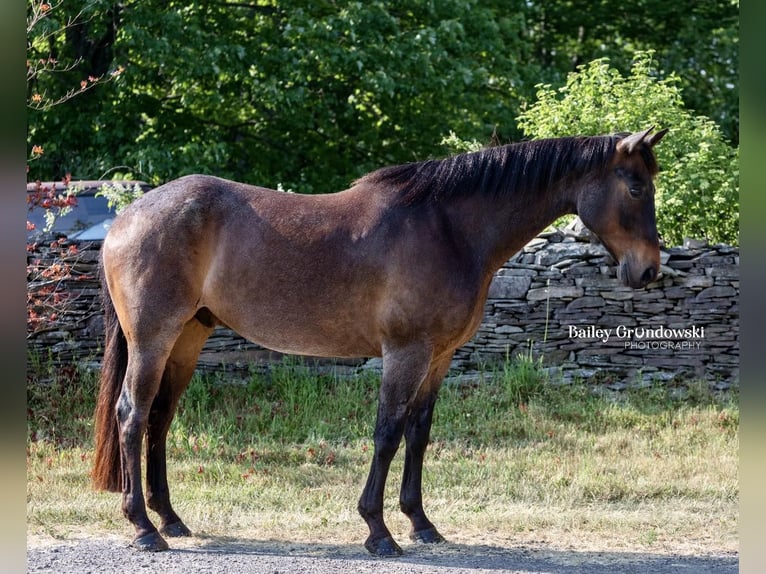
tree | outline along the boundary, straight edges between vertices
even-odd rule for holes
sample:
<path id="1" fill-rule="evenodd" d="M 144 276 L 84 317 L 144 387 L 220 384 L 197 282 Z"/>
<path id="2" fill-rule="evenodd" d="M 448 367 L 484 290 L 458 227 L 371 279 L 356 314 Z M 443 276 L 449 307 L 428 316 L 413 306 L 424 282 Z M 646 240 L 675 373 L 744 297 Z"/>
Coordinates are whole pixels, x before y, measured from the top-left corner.
<path id="1" fill-rule="evenodd" d="M 530 35 L 534 57 L 543 67 L 544 76 L 539 80 L 554 85 L 562 84 L 568 73 L 595 59 L 607 57 L 612 66 L 624 73 L 628 72 L 635 53 L 653 49 L 656 65 L 654 72 L 659 78 L 674 75 L 686 107 L 715 121 L 733 145 L 737 145 L 739 137 L 738 87 L 739 45 L 739 0 L 677 0 L 673 2 L 662 0 L 530 0 L 529 8 L 532 31 Z"/>
<path id="2" fill-rule="evenodd" d="M 86 57 L 82 54 L 61 54 L 58 48 L 62 37 L 76 37 L 83 18 L 88 18 L 82 11 L 62 16 L 63 0 L 52 4 L 45 1 L 31 0 L 27 5 L 27 103 L 30 113 L 50 113 L 62 107 L 69 108 L 87 92 L 118 77 L 122 70 L 105 68 L 85 74 L 81 69 Z M 74 267 L 78 264 L 77 246 L 64 244 L 55 239 L 43 247 L 27 241 L 27 324 L 28 336 L 33 337 L 42 332 L 54 329 L 75 298 L 63 285 L 68 281 L 75 281 Z M 76 204 L 76 187 L 70 186 L 69 174 L 61 174 L 67 189 L 62 194 L 38 181 L 35 193 L 27 193 L 27 200 L 30 205 L 44 209 L 50 227 L 57 215 L 64 213 Z M 44 160 L 46 151 L 57 148 L 53 140 L 36 139 L 37 133 L 31 129 L 29 136 L 29 162 L 33 165 Z M 48 259 L 38 257 L 40 249 L 55 256 Z M 35 227 L 27 221 L 27 231 L 32 231 Z"/>
<path id="3" fill-rule="evenodd" d="M 77 122 L 61 122 L 67 115 L 56 109 L 68 102 L 67 111 L 77 111 L 79 102 L 93 102 L 92 98 L 82 97 L 96 86 L 105 84 L 119 77 L 123 70 L 121 66 L 110 68 L 112 61 L 111 55 L 107 55 L 113 41 L 113 29 L 102 36 L 98 47 L 94 47 L 82 31 L 92 20 L 96 3 L 78 6 L 64 6 L 64 0 L 52 3 L 45 0 L 29 0 L 27 4 L 27 104 L 29 116 L 28 143 L 30 161 L 44 164 L 38 171 L 41 179 L 52 179 L 41 176 L 51 168 L 46 153 L 53 157 L 63 152 L 60 145 L 68 138 L 78 134 L 67 130 Z M 49 132 L 37 128 L 39 120 L 44 117 L 52 119 Z M 59 170 L 56 179 L 66 179 L 68 171 L 64 168 Z M 55 131 L 65 130 L 65 137 Z"/>
<path id="4" fill-rule="evenodd" d="M 420 159 L 441 151 L 439 142 L 449 127 L 482 138 L 497 126 L 512 126 L 521 86 L 530 84 L 523 65 L 522 18 L 497 16 L 509 3 L 454 0 L 425 4 L 416 0 L 331 3 L 297 0 L 252 4 L 145 1 L 96 14 L 82 34 L 91 38 L 89 46 L 116 26 L 109 52 L 128 64 L 120 84 L 92 99 L 81 101 L 77 116 L 34 116 L 31 122 L 33 134 L 47 136 L 64 127 L 76 137 L 74 154 L 58 148 L 46 156 L 48 170 L 94 174 L 127 164 L 138 175 L 155 183 L 187 173 L 203 171 L 273 187 L 280 183 L 301 192 L 334 191 L 346 187 L 354 178 L 382 165 Z M 524 1 L 516 0 L 510 7 L 520 13 Z"/>
<path id="5" fill-rule="evenodd" d="M 538 85 L 537 101 L 523 111 L 518 118 L 519 126 L 527 136 L 536 138 L 555 137 L 572 134 L 595 134 L 642 130 L 653 125 L 659 128 L 669 127 L 670 131 L 655 151 L 662 170 L 656 182 L 657 192 L 656 200 L 658 227 L 667 244 L 679 244 L 686 237 L 734 244 L 738 243 L 739 219 L 738 149 L 730 146 L 715 123 L 707 117 L 692 114 L 684 107 L 678 78 L 672 75 L 664 79 L 658 79 L 650 51 L 636 54 L 629 76 L 624 77 L 603 58 L 579 67 L 577 72 L 570 74 L 564 86 L 556 90 L 550 85 Z"/>
<path id="6" fill-rule="evenodd" d="M 637 49 L 654 48 L 657 78 L 675 76 L 685 102 L 720 124 L 736 146 L 738 1 L 599 0 L 510 0 L 371 1 L 333 0 L 223 0 L 216 2 L 68 0 L 56 8 L 62 21 L 82 13 L 74 30 L 45 39 L 60 60 L 78 61 L 76 68 L 45 78 L 50 93 L 125 66 L 117 81 L 80 95 L 65 108 L 29 111 L 29 146 L 46 141 L 45 154 L 33 165 L 36 178 L 58 179 L 69 171 L 79 178 L 98 178 L 119 169 L 155 185 L 187 173 L 205 172 L 271 187 L 279 185 L 301 192 L 331 192 L 347 187 L 353 179 L 377 167 L 445 154 L 441 139 L 450 131 L 485 142 L 494 131 L 503 142 L 522 136 L 514 121 L 522 102 L 533 100 L 538 82 L 561 85 L 578 64 L 608 55 L 612 65 L 626 74 Z"/>

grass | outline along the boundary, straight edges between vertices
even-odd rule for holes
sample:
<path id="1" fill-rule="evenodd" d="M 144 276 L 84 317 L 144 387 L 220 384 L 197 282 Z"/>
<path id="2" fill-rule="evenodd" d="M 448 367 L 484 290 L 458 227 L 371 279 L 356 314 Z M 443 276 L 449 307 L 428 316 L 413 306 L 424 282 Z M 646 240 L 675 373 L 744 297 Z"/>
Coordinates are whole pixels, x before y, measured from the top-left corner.
<path id="1" fill-rule="evenodd" d="M 438 400 L 426 463 L 424 494 L 428 513 L 448 539 L 463 543 L 532 544 L 607 549 L 647 549 L 665 552 L 729 552 L 737 549 L 739 411 L 736 393 L 716 397 L 698 383 L 681 399 L 665 387 L 630 391 L 608 398 L 583 385 L 557 385 L 544 380 L 538 366 L 522 358 L 483 374 L 480 381 L 447 383 Z M 168 440 L 170 486 L 177 511 L 197 535 L 360 544 L 367 532 L 355 509 L 370 463 L 378 381 L 371 373 L 350 379 L 314 374 L 298 362 L 276 367 L 270 376 L 252 374 L 245 382 L 233 383 L 215 375 L 196 375 L 183 399 Z M 29 537 L 68 538 L 82 534 L 132 536 L 131 526 L 120 516 L 119 495 L 93 492 L 88 483 L 92 444 L 92 414 L 97 383 L 92 373 L 68 372 L 28 382 L 27 500 Z M 387 520 L 395 536 L 404 542 L 409 526 L 396 507 L 402 457 L 400 452 L 392 467 L 386 501 Z"/>

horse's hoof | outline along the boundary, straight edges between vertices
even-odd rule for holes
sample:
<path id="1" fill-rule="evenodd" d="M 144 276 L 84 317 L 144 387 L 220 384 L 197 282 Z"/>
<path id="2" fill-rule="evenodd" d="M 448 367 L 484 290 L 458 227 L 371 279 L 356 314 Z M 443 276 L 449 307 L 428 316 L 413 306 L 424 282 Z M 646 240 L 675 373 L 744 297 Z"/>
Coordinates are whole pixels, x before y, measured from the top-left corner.
<path id="1" fill-rule="evenodd" d="M 437 544 L 446 542 L 443 536 L 437 531 L 435 527 L 431 527 L 417 532 L 414 531 L 410 533 L 410 539 L 415 542 L 425 544 Z"/>
<path id="2" fill-rule="evenodd" d="M 403 552 L 399 545 L 394 541 L 392 537 L 388 536 L 381 539 L 375 540 L 374 541 L 369 539 L 365 542 L 365 548 L 373 555 L 384 558 L 395 557 L 401 556 Z"/>
<path id="3" fill-rule="evenodd" d="M 189 530 L 183 522 L 179 521 L 174 523 L 162 526 L 159 531 L 163 535 L 169 537 L 187 537 L 192 535 L 191 531 Z"/>
<path id="4" fill-rule="evenodd" d="M 142 551 L 155 552 L 168 550 L 169 546 L 159 533 L 155 531 L 145 535 L 137 537 L 132 541 L 131 545 L 132 547 Z"/>

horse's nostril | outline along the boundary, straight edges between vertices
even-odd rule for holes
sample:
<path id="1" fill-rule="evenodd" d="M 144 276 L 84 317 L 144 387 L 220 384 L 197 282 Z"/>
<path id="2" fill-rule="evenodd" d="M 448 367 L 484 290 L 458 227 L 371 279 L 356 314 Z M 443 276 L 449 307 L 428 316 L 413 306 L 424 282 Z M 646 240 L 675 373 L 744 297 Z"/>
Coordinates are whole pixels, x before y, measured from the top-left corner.
<path id="1" fill-rule="evenodd" d="M 643 284 L 647 284 L 656 278 L 657 272 L 654 266 L 650 266 L 642 273 L 641 280 Z"/>

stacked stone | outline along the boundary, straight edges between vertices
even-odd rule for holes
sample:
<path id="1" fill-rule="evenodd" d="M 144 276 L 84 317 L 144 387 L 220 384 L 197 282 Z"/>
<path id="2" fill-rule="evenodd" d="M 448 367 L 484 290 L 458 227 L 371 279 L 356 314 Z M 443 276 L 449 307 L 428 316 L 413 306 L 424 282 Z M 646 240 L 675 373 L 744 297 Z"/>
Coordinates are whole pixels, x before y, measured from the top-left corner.
<path id="1" fill-rule="evenodd" d="M 101 307 L 98 263 L 100 244 L 91 242 L 76 244 L 60 241 L 58 247 L 41 246 L 29 253 L 27 258 L 28 272 L 27 292 L 29 297 L 47 300 L 50 306 L 40 310 L 45 315 L 55 314 L 55 321 L 38 325 L 27 335 L 28 356 L 36 360 L 51 361 L 55 364 L 65 364 L 99 359 L 103 349 L 103 316 Z M 52 277 L 42 277 L 41 271 L 57 264 L 63 270 Z M 67 249 L 74 245 L 70 253 Z"/>
<path id="2" fill-rule="evenodd" d="M 519 354 L 541 359 L 555 374 L 551 380 L 567 382 L 579 379 L 610 383 L 618 389 L 630 384 L 693 378 L 705 379 L 723 389 L 738 379 L 739 345 L 738 299 L 739 295 L 738 248 L 724 246 L 711 246 L 698 242 L 661 251 L 661 277 L 643 289 L 624 288 L 616 276 L 616 265 L 603 246 L 595 242 L 586 230 L 576 227 L 543 234 L 534 239 L 500 269 L 491 285 L 483 323 L 473 340 L 456 352 L 453 367 L 459 371 L 475 370 Z"/>
<path id="3" fill-rule="evenodd" d="M 483 322 L 474 338 L 456 353 L 452 371 L 463 373 L 478 370 L 520 354 L 542 360 L 550 371 L 553 383 L 580 379 L 611 384 L 616 387 L 655 380 L 706 379 L 723 389 L 738 379 L 739 349 L 739 255 L 738 248 L 694 242 L 661 251 L 661 277 L 644 289 L 624 288 L 616 276 L 616 266 L 606 250 L 579 225 L 538 235 L 498 271 L 491 285 Z M 61 258 L 61 249 L 41 249 L 28 255 L 28 264 L 42 268 L 56 262 L 69 265 L 69 276 L 55 281 L 61 313 L 53 325 L 28 334 L 30 356 L 59 363 L 98 361 L 103 347 L 103 326 L 97 268 L 99 243 L 78 244 L 76 252 Z M 282 356 L 249 342 L 227 329 L 218 329 L 208 341 L 200 359 L 200 369 L 249 370 L 256 364 L 266 365 Z M 33 295 L 49 283 L 34 272 L 28 274 L 28 292 Z M 362 365 L 363 361 L 345 361 L 341 367 L 350 372 Z"/>

